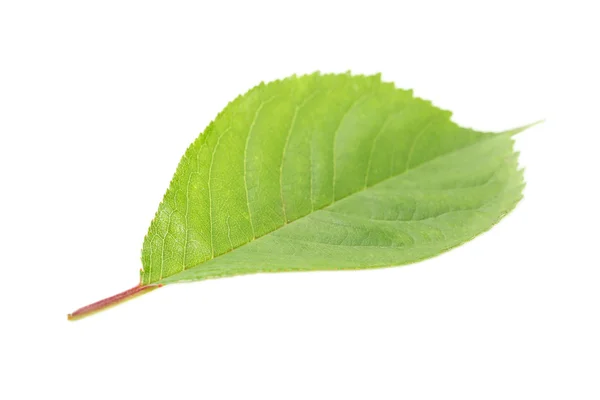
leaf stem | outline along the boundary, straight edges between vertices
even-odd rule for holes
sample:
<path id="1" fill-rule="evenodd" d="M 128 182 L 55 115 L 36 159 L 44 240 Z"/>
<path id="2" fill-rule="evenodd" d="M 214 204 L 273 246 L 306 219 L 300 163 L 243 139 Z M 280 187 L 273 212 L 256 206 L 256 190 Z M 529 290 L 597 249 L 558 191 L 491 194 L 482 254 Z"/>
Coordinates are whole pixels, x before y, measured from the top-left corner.
<path id="1" fill-rule="evenodd" d="M 139 285 L 137 286 L 115 295 L 78 309 L 72 313 L 68 315 L 68 320 L 77 320 L 108 308 L 135 297 L 158 288 L 163 285 Z"/>

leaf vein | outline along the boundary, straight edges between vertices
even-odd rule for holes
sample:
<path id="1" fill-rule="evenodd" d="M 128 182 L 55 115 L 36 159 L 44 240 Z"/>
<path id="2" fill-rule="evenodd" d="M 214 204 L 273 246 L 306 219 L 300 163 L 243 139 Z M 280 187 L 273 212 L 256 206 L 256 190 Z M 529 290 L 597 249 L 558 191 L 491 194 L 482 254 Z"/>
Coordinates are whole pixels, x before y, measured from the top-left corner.
<path id="1" fill-rule="evenodd" d="M 295 109 L 290 126 L 286 135 L 286 139 L 283 147 L 283 151 L 281 159 L 279 174 L 280 196 L 282 205 L 282 209 L 284 220 L 284 224 L 288 223 L 284 198 L 283 189 L 283 169 L 285 158 L 286 153 L 289 141 L 294 128 L 298 112 L 313 98 L 315 97 L 319 90 L 317 90 L 307 97 L 301 104 L 296 106 Z"/>
<path id="2" fill-rule="evenodd" d="M 246 195 L 246 200 L 248 211 L 248 215 L 251 228 L 252 234 L 253 239 L 257 238 L 256 237 L 251 211 L 249 196 L 247 180 L 247 153 L 249 141 L 253 130 L 259 115 L 263 107 L 270 102 L 277 96 L 271 96 L 267 101 L 262 101 L 257 109 L 254 114 L 253 119 L 249 128 L 244 149 L 243 164 L 243 171 L 244 183 Z"/>

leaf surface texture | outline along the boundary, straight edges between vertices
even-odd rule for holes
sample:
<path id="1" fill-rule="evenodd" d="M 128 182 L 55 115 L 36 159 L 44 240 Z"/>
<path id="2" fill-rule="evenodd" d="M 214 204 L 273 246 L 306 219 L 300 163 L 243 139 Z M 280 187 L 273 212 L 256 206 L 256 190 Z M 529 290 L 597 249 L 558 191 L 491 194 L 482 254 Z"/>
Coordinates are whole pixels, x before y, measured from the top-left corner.
<path id="1" fill-rule="evenodd" d="M 521 197 L 523 179 L 513 147 L 513 135 L 521 129 L 500 133 L 486 133 L 460 127 L 450 120 L 451 114 L 375 76 L 335 75 L 312 74 L 259 85 L 230 103 L 192 144 L 185 153 L 145 238 L 142 253 L 141 284 L 169 283 L 260 272 L 353 269 L 401 265 L 426 259 L 458 245 L 487 230 L 514 207 Z"/>

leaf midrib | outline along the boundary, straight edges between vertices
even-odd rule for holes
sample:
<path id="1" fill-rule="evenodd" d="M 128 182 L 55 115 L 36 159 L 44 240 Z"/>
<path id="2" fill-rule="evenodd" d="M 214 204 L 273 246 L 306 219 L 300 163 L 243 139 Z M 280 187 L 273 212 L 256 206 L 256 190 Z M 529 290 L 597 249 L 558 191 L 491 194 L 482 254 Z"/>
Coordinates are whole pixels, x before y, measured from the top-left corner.
<path id="1" fill-rule="evenodd" d="M 295 219 L 272 230 L 252 239 L 245 243 L 203 261 L 201 263 L 154 282 L 149 284 L 156 284 L 160 283 L 162 279 L 167 279 L 171 280 L 178 275 L 186 273 L 193 269 L 201 267 L 204 264 L 214 259 L 234 251 L 274 232 L 286 226 L 288 226 L 300 220 L 317 211 L 324 210 L 338 202 L 350 197 L 356 195 L 403 175 L 422 167 L 432 162 L 448 157 L 457 153 L 468 149 L 483 142 L 502 135 L 502 133 L 497 134 L 487 134 L 479 140 L 466 146 L 456 149 L 439 156 L 426 161 L 411 168 L 408 168 L 397 174 L 388 177 L 370 186 L 367 186 L 353 193 L 347 195 L 336 200 L 335 199 L 330 203 L 320 208 L 314 209 L 309 213 Z"/>

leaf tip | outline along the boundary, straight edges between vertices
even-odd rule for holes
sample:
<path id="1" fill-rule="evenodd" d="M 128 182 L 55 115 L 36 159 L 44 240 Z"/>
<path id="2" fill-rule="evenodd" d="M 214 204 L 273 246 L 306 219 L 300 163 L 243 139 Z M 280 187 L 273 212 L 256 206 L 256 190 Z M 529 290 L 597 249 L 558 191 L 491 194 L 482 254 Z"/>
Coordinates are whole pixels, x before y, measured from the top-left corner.
<path id="1" fill-rule="evenodd" d="M 504 132 L 506 134 L 510 136 L 513 136 L 528 129 L 545 122 L 545 119 L 542 119 L 535 122 Z"/>

